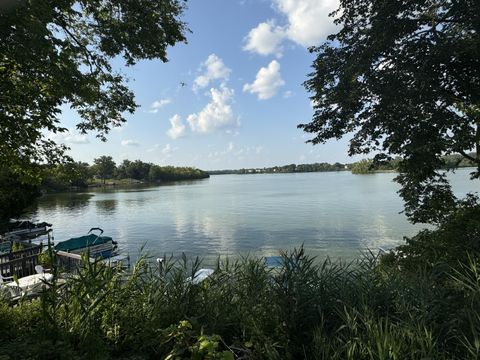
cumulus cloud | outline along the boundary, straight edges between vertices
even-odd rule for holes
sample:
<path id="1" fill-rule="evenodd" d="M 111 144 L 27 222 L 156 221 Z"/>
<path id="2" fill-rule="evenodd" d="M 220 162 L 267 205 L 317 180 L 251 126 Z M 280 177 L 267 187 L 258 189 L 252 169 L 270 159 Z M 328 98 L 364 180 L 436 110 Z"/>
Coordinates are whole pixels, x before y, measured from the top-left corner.
<path id="1" fill-rule="evenodd" d="M 261 23 L 251 30 L 246 38 L 246 44 L 243 50 L 254 52 L 263 55 L 269 55 L 274 54 L 281 56 L 281 45 L 284 40 L 290 40 L 302 46 L 306 47 L 318 45 L 327 38 L 328 35 L 336 31 L 336 26 L 333 18 L 327 16 L 339 7 L 339 0 L 272 0 L 274 7 L 287 21 L 282 25 L 276 25 L 274 20 L 271 19 Z"/>
<path id="2" fill-rule="evenodd" d="M 238 117 L 234 114 L 231 106 L 234 96 L 234 90 L 229 88 L 222 84 L 219 88 L 212 88 L 209 93 L 210 101 L 200 112 L 189 115 L 187 119 L 191 129 L 193 132 L 202 133 L 208 133 L 217 130 L 235 127 L 239 125 Z"/>
<path id="3" fill-rule="evenodd" d="M 74 130 L 75 129 L 70 129 L 65 132 L 51 133 L 48 136 L 50 139 L 58 143 L 71 144 L 86 144 L 90 143 L 88 138 L 85 134 L 81 134 Z"/>
<path id="4" fill-rule="evenodd" d="M 173 139 L 176 139 L 185 135 L 186 131 L 186 126 L 183 122 L 181 118 L 178 114 L 175 114 L 174 116 L 169 119 L 171 126 L 167 133 L 168 136 Z"/>
<path id="5" fill-rule="evenodd" d="M 274 20 L 268 20 L 270 21 L 260 23 L 259 25 L 251 30 L 245 39 L 246 44 L 243 49 L 247 51 L 254 52 L 265 56 L 274 54 L 280 58 L 282 49 L 280 45 L 285 36 L 285 32 L 283 28 L 279 26 L 276 26 Z"/>
<path id="6" fill-rule="evenodd" d="M 121 143 L 122 146 L 138 146 L 140 145 L 139 142 L 129 139 L 125 140 L 122 140 Z"/>
<path id="7" fill-rule="evenodd" d="M 207 87 L 211 81 L 218 80 L 227 80 L 232 70 L 226 66 L 221 58 L 214 54 L 212 54 L 201 64 L 200 69 L 202 73 L 194 80 L 193 89 L 195 91 Z"/>
<path id="8" fill-rule="evenodd" d="M 258 99 L 263 100 L 269 99 L 275 95 L 280 87 L 284 85 L 285 83 L 281 77 L 280 70 L 280 65 L 275 59 L 266 67 L 262 67 L 257 73 L 255 81 L 251 84 L 244 84 L 243 91 L 252 93 L 253 94 L 257 93 Z"/>
<path id="9" fill-rule="evenodd" d="M 162 99 L 155 101 L 150 105 L 150 109 L 149 112 L 152 113 L 158 113 L 161 108 L 171 103 L 171 99 Z"/>
<path id="10" fill-rule="evenodd" d="M 166 155 L 170 154 L 172 152 L 172 148 L 170 144 L 166 144 L 162 150 L 162 153 Z"/>
<path id="11" fill-rule="evenodd" d="M 335 31 L 335 26 L 332 18 L 327 15 L 339 7 L 339 0 L 273 0 L 278 10 L 287 17 L 288 22 L 285 28 L 286 36 L 291 40 L 305 47 L 310 46 L 317 45 L 330 34 Z"/>

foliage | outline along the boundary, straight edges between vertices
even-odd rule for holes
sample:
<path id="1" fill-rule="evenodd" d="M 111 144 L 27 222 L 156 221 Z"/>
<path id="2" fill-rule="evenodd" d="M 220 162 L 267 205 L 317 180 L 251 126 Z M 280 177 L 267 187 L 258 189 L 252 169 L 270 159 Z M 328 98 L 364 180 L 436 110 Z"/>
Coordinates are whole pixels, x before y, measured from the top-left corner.
<path id="1" fill-rule="evenodd" d="M 234 359 L 233 353 L 229 351 L 225 351 L 219 352 L 218 349 L 221 339 L 218 335 L 208 336 L 203 334 L 199 336 L 195 334 L 189 321 L 183 319 L 178 325 L 174 325 L 169 328 L 170 331 L 167 338 L 166 342 L 173 342 L 173 347 L 165 359 L 169 360 L 190 358 L 191 359 L 216 359 L 227 360 Z"/>
<path id="2" fill-rule="evenodd" d="M 124 160 L 115 170 L 115 177 L 118 179 L 133 179 L 138 181 L 153 182 L 188 180 L 206 178 L 209 176 L 206 172 L 195 168 L 185 167 L 161 166 L 139 160 L 132 161 L 128 160 Z"/>
<path id="3" fill-rule="evenodd" d="M 24 250 L 25 246 L 23 243 L 15 241 L 13 241 L 11 247 L 11 252 L 15 252 Z"/>
<path id="4" fill-rule="evenodd" d="M 92 170 L 88 164 L 83 162 L 67 162 L 67 163 L 51 166 L 46 166 L 43 170 L 41 188 L 48 190 L 66 190 L 72 187 L 86 187 L 92 175 Z"/>
<path id="5" fill-rule="evenodd" d="M 370 174 L 374 172 L 373 164 L 373 160 L 369 159 L 364 159 L 360 161 L 353 164 L 351 168 L 352 174 Z"/>
<path id="6" fill-rule="evenodd" d="M 132 161 L 128 160 L 124 160 L 121 165 L 118 166 L 116 173 L 116 177 L 121 179 L 122 178 L 128 178 L 138 180 L 147 180 L 149 176 L 149 172 L 150 170 L 151 164 L 145 163 L 139 160 Z"/>
<path id="7" fill-rule="evenodd" d="M 470 196 L 463 202 L 461 207 L 449 215 L 447 219 L 436 229 L 432 230 L 423 230 L 413 237 L 406 239 L 406 244 L 398 247 L 383 259 L 384 263 L 393 264 L 403 269 L 410 271 L 418 271 L 419 269 L 438 270 L 445 269 L 449 267 L 457 267 L 461 264 L 467 264 L 472 256 L 480 262 L 480 206 L 476 198 Z"/>
<path id="8" fill-rule="evenodd" d="M 107 179 L 113 179 L 114 184 L 129 184 L 134 180 L 140 182 L 155 183 L 184 180 L 190 180 L 208 178 L 210 174 L 199 169 L 188 167 L 160 166 L 138 160 L 133 161 L 125 160 L 117 167 L 111 156 L 102 156 L 99 158 L 95 159 L 95 163 L 91 165 L 81 162 L 69 162 L 59 165 L 42 167 L 42 176 L 41 189 L 46 192 L 67 190 L 86 187 L 90 184 L 95 183 L 94 176 L 101 178 L 104 185 Z"/>
<path id="9" fill-rule="evenodd" d="M 352 133 L 349 150 L 350 155 L 378 152 L 374 159 L 378 164 L 392 156 L 401 156 L 397 180 L 402 186 L 400 193 L 404 200 L 406 213 L 413 222 L 440 222 L 445 212 L 449 212 L 456 203 L 445 173 L 439 169 L 445 166 L 441 156 L 457 153 L 472 161 L 476 168 L 471 176 L 480 177 L 480 109 L 479 98 L 480 66 L 478 24 L 479 2 L 467 0 L 453 2 L 448 0 L 415 2 L 403 0 L 371 1 L 363 0 L 357 1 L 341 0 L 339 9 L 335 14 L 340 31 L 329 37 L 329 42 L 311 49 L 317 56 L 313 64 L 313 71 L 304 85 L 311 94 L 315 112 L 312 121 L 298 126 L 315 136 L 309 141 L 316 144 Z M 467 153 L 476 148 L 475 158 Z"/>
<path id="10" fill-rule="evenodd" d="M 94 159 L 93 172 L 100 177 L 103 181 L 105 184 L 106 179 L 109 178 L 113 177 L 116 167 L 116 165 L 111 156 L 101 156 L 101 157 Z"/>
<path id="11" fill-rule="evenodd" d="M 159 166 L 157 165 L 151 164 L 148 175 L 148 180 L 154 182 L 186 180 L 201 179 L 210 177 L 208 173 L 199 169 L 188 167 Z"/>
<path id="12" fill-rule="evenodd" d="M 310 172 L 340 171 L 345 170 L 346 165 L 337 162 L 333 164 L 325 163 L 301 164 L 291 164 L 282 166 L 278 166 L 263 168 L 244 168 L 236 170 L 221 170 L 209 171 L 210 174 L 239 174 L 262 173 L 292 173 L 299 172 L 297 173 Z"/>
<path id="13" fill-rule="evenodd" d="M 248 257 L 235 260 L 219 259 L 214 274 L 205 281 L 197 285 L 185 280 L 200 267 L 200 262 L 165 258 L 161 269 L 141 257 L 130 273 L 126 274 L 97 263 L 85 262 L 78 275 L 69 279 L 65 285 L 55 284 L 37 301 L 22 301 L 12 308 L 0 303 L 0 356 L 15 358 L 124 358 L 219 359 L 295 359 L 299 358 L 336 359 L 473 359 L 479 356 L 480 326 L 480 263 L 472 258 L 466 263 L 446 271 L 446 275 L 440 283 L 434 272 L 423 271 L 407 272 L 397 271 L 395 266 L 379 266 L 376 258 L 370 256 L 350 263 L 333 262 L 328 259 L 322 262 L 308 256 L 301 249 L 282 254 L 282 267 L 269 270 L 261 259 Z"/>
<path id="14" fill-rule="evenodd" d="M 471 160 L 470 159 L 458 154 L 450 154 L 452 155 L 447 155 L 442 157 L 442 159 L 444 163 L 444 168 L 448 170 L 466 167 L 474 167 L 475 163 Z M 469 156 L 474 158 L 476 157 L 476 153 L 470 153 Z"/>
<path id="15" fill-rule="evenodd" d="M 102 1 L 87 0 L 77 1 L 29 0 L 25 1 L 9 1 L 0 8 L 0 164 L 31 180 L 36 174 L 30 163 L 57 163 L 65 157 L 65 146 L 56 144 L 46 132 L 59 133 L 67 131 L 59 122 L 60 106 L 66 105 L 77 111 L 81 119 L 77 126 L 79 132 L 96 131 L 98 137 L 104 140 L 111 127 L 119 126 L 125 121 L 124 112 L 133 112 L 137 106 L 133 94 L 126 85 L 125 76 L 112 67 L 111 60 L 123 58 L 128 67 L 143 59 L 159 59 L 165 63 L 167 47 L 185 41 L 186 25 L 179 20 L 185 6 L 182 0 Z"/>
<path id="16" fill-rule="evenodd" d="M 36 185 L 25 184 L 20 180 L 19 176 L 6 169 L 0 167 L 0 230 L 3 226 L 5 221 L 12 217 L 19 216 L 24 210 L 28 206 L 32 204 L 34 200 L 39 194 L 39 187 Z"/>

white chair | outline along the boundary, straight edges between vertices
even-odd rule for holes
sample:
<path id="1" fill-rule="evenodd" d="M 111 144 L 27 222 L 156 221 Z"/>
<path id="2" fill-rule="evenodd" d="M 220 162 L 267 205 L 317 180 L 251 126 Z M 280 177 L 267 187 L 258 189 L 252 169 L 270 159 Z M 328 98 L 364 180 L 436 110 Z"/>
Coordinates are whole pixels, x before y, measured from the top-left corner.
<path id="1" fill-rule="evenodd" d="M 13 276 L 7 276 L 9 277 L 3 276 L 1 273 L 0 275 L 0 284 L 5 284 L 10 282 L 13 281 Z"/>
<path id="2" fill-rule="evenodd" d="M 38 264 L 35 268 L 38 274 L 35 274 L 16 279 L 15 281 L 8 281 L 9 279 L 13 280 L 13 277 L 6 277 L 0 275 L 0 285 L 4 288 L 10 292 L 11 299 L 15 299 L 24 296 L 28 294 L 35 294 L 42 291 L 53 279 L 53 274 L 45 273 L 43 267 Z"/>
<path id="3" fill-rule="evenodd" d="M 14 276 L 4 276 L 0 274 L 0 289 L 3 293 L 5 290 L 7 294 L 11 301 L 12 300 L 21 297 L 23 294 L 22 290 L 14 280 Z"/>

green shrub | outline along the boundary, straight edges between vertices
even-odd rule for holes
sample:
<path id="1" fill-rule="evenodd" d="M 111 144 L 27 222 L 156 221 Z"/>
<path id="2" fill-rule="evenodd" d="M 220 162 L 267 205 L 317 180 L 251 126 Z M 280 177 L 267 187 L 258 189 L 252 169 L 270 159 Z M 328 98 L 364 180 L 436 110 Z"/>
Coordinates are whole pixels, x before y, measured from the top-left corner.
<path id="1" fill-rule="evenodd" d="M 478 359 L 480 344 L 480 263 L 471 255 L 464 264 L 448 268 L 439 275 L 432 269 L 413 272 L 400 271 L 394 266 L 379 265 L 378 259 L 370 255 L 349 263 L 323 261 L 307 256 L 302 248 L 282 255 L 282 267 L 269 270 L 261 259 L 248 257 L 235 260 L 219 259 L 214 274 L 201 284 L 194 284 L 186 280 L 201 266 L 199 261 L 165 259 L 162 269 L 142 257 L 128 274 L 99 263 L 85 262 L 77 277 L 70 278 L 65 284 L 56 283 L 37 300 L 20 302 L 12 307 L 3 303 L 0 307 L 0 357 L 8 358 L 129 359 L 304 359 Z"/>
<path id="2" fill-rule="evenodd" d="M 382 262 L 386 265 L 396 265 L 406 270 L 415 271 L 421 268 L 429 269 L 446 270 L 450 267 L 456 267 L 462 264 L 468 263 L 469 257 L 480 258 L 480 206 L 476 198 L 471 197 L 454 211 L 434 230 L 423 230 L 413 237 L 406 239 L 406 245 L 400 246 L 382 259 Z"/>

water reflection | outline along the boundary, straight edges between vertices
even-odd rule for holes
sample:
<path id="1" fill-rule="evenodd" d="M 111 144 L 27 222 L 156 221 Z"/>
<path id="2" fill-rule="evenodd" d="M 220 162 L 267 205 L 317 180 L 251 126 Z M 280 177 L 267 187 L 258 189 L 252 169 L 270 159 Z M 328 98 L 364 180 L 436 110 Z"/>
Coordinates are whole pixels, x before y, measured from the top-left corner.
<path id="1" fill-rule="evenodd" d="M 49 194 L 42 197 L 38 202 L 36 211 L 41 210 L 55 211 L 76 210 L 81 209 L 86 207 L 89 205 L 90 199 L 95 195 L 87 193 L 60 193 L 56 194 Z"/>
<path id="2" fill-rule="evenodd" d="M 117 206 L 118 200 L 114 199 L 105 199 L 103 200 L 99 200 L 95 201 L 95 205 L 97 209 L 97 213 L 102 215 L 111 214 L 111 215 L 115 214 Z"/>
<path id="3" fill-rule="evenodd" d="M 277 255 L 280 249 L 290 249 L 304 244 L 306 250 L 323 258 L 327 256 L 348 258 L 359 255 L 362 249 L 395 246 L 404 242 L 403 237 L 414 235 L 419 229 L 408 222 L 403 214 L 399 214 L 404 205 L 397 194 L 398 185 L 391 181 L 396 174 L 379 174 L 364 177 L 343 173 L 329 173 L 213 176 L 209 179 L 150 187 L 145 186 L 105 189 L 93 189 L 90 194 L 57 194 L 41 198 L 34 216 L 52 223 L 58 239 L 85 233 L 90 227 L 99 226 L 118 241 L 121 248 L 134 257 L 145 243 L 145 250 L 154 256 L 166 253 L 178 255 L 182 252 L 195 256 L 209 256 L 253 253 L 259 255 Z M 472 188 L 471 183 L 454 181 L 454 188 L 464 192 L 478 189 L 478 183 Z"/>

